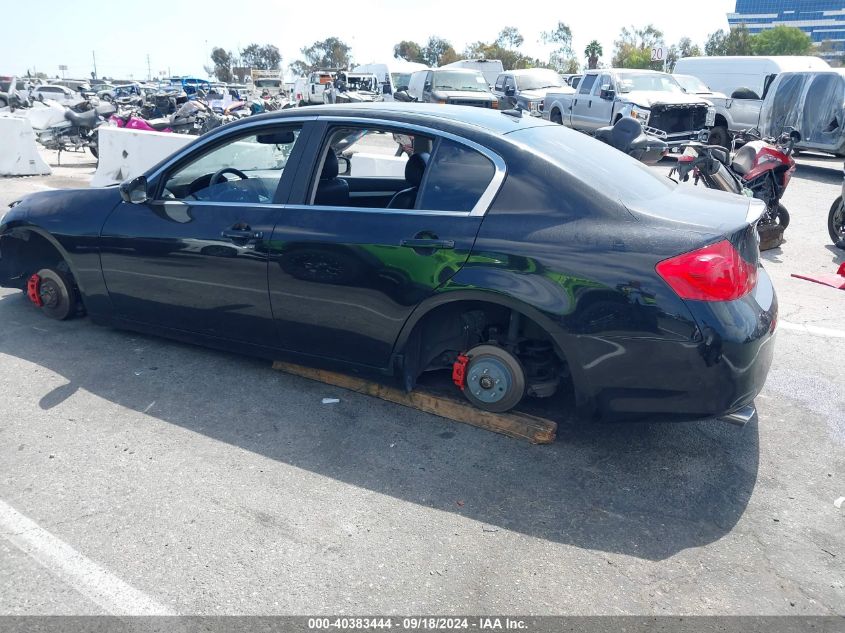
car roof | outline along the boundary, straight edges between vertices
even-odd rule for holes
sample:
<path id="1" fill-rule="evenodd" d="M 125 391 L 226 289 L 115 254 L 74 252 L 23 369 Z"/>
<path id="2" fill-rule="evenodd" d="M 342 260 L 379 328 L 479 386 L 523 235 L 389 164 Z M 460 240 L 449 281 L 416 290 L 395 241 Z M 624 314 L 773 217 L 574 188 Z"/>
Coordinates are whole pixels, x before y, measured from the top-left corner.
<path id="1" fill-rule="evenodd" d="M 536 74 L 537 72 L 561 74 L 553 69 L 547 68 L 529 68 L 527 69 L 517 69 L 505 71 L 501 74 L 508 74 L 516 76 Z"/>
<path id="2" fill-rule="evenodd" d="M 558 125 L 524 113 L 521 117 L 506 114 L 498 110 L 478 107 L 417 103 L 411 104 L 399 102 L 372 103 L 314 106 L 277 111 L 243 119 L 242 122 L 259 119 L 274 119 L 283 120 L 290 117 L 305 116 L 376 117 L 400 123 L 418 123 L 436 126 L 437 121 L 483 129 L 495 134 L 502 134 L 533 127 Z"/>

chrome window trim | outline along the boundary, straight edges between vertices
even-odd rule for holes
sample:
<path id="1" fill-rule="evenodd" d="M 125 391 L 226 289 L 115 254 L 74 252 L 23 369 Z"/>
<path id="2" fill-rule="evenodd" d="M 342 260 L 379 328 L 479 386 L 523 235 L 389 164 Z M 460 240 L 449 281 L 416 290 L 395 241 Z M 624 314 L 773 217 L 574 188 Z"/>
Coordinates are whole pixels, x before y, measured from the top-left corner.
<path id="1" fill-rule="evenodd" d="M 471 217 L 468 212 L 449 211 L 390 209 L 382 208 L 326 206 L 302 204 L 258 203 L 237 203 L 238 207 L 266 209 L 271 208 L 282 210 L 290 209 L 303 210 L 315 209 L 322 211 L 375 213 L 450 217 Z M 181 207 L 205 207 L 232 206 L 231 202 L 169 200 L 163 199 L 151 201 L 147 204 Z"/>
<path id="2" fill-rule="evenodd" d="M 221 137 L 230 134 L 238 135 L 258 127 L 270 127 L 276 125 L 285 125 L 293 123 L 301 123 L 318 120 L 316 115 L 309 116 L 295 116 L 279 118 L 280 119 L 248 121 L 231 130 L 219 128 L 209 133 L 208 139 L 204 139 L 203 145 L 208 145 L 212 144 Z M 183 158 L 197 149 L 192 146 L 196 143 L 192 142 L 187 145 L 175 154 L 173 154 L 168 162 L 147 176 L 148 181 L 158 177 Z"/>
<path id="3" fill-rule="evenodd" d="M 418 124 L 366 117 L 345 117 L 326 115 L 320 115 L 317 120 L 335 123 L 339 122 L 360 125 L 369 125 L 385 127 L 397 127 L 415 131 L 426 135 L 445 138 L 469 147 L 480 153 L 493 163 L 494 169 L 494 174 L 490 182 L 472 209 L 468 212 L 464 211 L 410 210 L 404 210 L 421 215 L 447 215 L 476 217 L 485 215 L 502 186 L 507 173 L 506 163 L 503 158 L 488 148 L 470 140 L 452 133 Z M 360 210 L 394 213 L 403 210 L 371 208 L 356 208 Z M 346 209 L 346 207 L 331 207 L 305 204 L 308 208 L 333 210 Z M 356 210 L 355 206 L 348 209 Z"/>
<path id="4" fill-rule="evenodd" d="M 344 210 L 410 214 L 468 217 L 484 216 L 501 188 L 507 174 L 506 163 L 502 157 L 485 146 L 455 134 L 423 125 L 392 120 L 350 116 L 305 115 L 301 116 L 287 116 L 276 119 L 249 121 L 240 125 L 234 130 L 212 131 L 202 145 L 210 145 L 220 138 L 229 134 L 241 135 L 255 128 L 319 121 L 402 128 L 419 132 L 427 135 L 446 138 L 471 148 L 480 153 L 493 163 L 494 174 L 490 182 L 470 212 L 424 210 L 404 210 L 356 207 L 336 207 L 304 204 L 296 205 L 248 203 L 252 205 L 264 207 L 271 206 L 282 208 L 300 206 L 313 209 L 338 211 Z M 194 143 L 190 143 L 171 157 L 169 161 L 148 175 L 148 181 L 159 177 L 174 165 L 198 149 L 193 147 Z M 182 202 L 186 204 L 215 205 L 227 203 L 157 199 L 150 202 Z"/>

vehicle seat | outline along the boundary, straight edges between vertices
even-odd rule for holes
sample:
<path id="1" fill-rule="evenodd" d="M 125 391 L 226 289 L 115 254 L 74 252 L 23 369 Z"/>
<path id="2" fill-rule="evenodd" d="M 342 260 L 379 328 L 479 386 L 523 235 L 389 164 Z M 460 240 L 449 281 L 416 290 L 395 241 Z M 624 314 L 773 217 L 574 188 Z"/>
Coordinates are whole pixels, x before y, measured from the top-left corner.
<path id="1" fill-rule="evenodd" d="M 430 158 L 430 154 L 426 152 L 420 152 L 412 155 L 408 160 L 405 167 L 405 179 L 411 186 L 396 193 L 391 199 L 386 208 L 407 209 L 413 209 L 415 205 L 417 194 Z"/>
<path id="2" fill-rule="evenodd" d="M 318 184 L 314 202 L 315 205 L 326 206 L 349 206 L 349 185 L 344 179 L 338 178 L 339 170 L 337 157 L 332 149 L 327 154 Z"/>
<path id="3" fill-rule="evenodd" d="M 637 120 L 630 117 L 623 117 L 613 126 L 610 135 L 610 144 L 617 149 L 627 153 L 631 148 L 634 141 L 644 134 L 642 126 Z"/>
<path id="4" fill-rule="evenodd" d="M 752 141 L 744 145 L 735 153 L 731 167 L 738 175 L 744 175 L 751 170 L 754 165 L 758 149 L 761 143 Z"/>
<path id="5" fill-rule="evenodd" d="M 68 108 L 65 112 L 65 118 L 77 127 L 86 128 L 93 128 L 97 126 L 99 118 L 95 110 L 89 110 L 83 113 L 79 114 Z"/>

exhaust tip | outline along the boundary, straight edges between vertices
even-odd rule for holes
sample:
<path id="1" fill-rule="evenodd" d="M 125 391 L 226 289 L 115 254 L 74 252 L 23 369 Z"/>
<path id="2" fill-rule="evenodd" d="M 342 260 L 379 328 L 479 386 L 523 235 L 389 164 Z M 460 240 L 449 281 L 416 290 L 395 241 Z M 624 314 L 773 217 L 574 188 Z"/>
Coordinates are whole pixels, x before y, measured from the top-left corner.
<path id="1" fill-rule="evenodd" d="M 756 409 L 753 403 L 741 408 L 729 414 L 720 417 L 719 420 L 725 422 L 741 427 L 746 425 L 749 421 L 756 420 L 758 416 Z"/>

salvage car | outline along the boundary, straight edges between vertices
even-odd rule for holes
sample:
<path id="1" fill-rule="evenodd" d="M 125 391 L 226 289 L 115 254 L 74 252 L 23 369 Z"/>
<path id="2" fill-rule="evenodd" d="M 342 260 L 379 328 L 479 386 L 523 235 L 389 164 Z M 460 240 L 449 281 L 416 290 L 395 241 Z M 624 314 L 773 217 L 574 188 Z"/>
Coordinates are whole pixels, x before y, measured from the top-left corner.
<path id="1" fill-rule="evenodd" d="M 423 372 L 444 370 L 473 405 L 489 411 L 507 411 L 527 397 L 546 398 L 565 388 L 574 392 L 577 409 L 585 415 L 607 418 L 654 415 L 686 419 L 713 416 L 734 421 L 749 420 L 772 359 L 778 300 L 760 260 L 755 225 L 763 206 L 754 199 L 675 184 L 600 141 L 534 117 L 479 108 L 382 103 L 289 110 L 259 115 L 215 129 L 120 187 L 40 191 L 15 202 L 0 222 L 0 285 L 21 289 L 45 316 L 62 320 L 85 313 L 95 322 L 247 354 L 391 375 L 409 391 Z M 339 175 L 339 154 L 367 136 L 372 147 L 399 142 L 410 149 L 402 174 L 360 178 Z"/>
<path id="2" fill-rule="evenodd" d="M 698 96 L 687 94 L 670 74 L 655 71 L 628 69 L 601 69 L 586 72 L 576 92 L 551 90 L 545 95 L 543 117 L 577 130 L 593 134 L 600 128 L 615 124 L 620 118 L 628 116 L 635 118 L 653 135 L 661 137 L 672 147 L 678 147 L 692 141 L 707 137 L 707 130 L 714 125 L 716 110 L 709 101 Z"/>
<path id="3" fill-rule="evenodd" d="M 517 107 L 537 115 L 542 112 L 544 98 L 548 91 L 565 92 L 576 92 L 566 83 L 565 78 L 552 69 L 533 68 L 507 71 L 498 76 L 495 81 L 493 92 L 499 100 L 499 109 L 504 110 Z"/>

